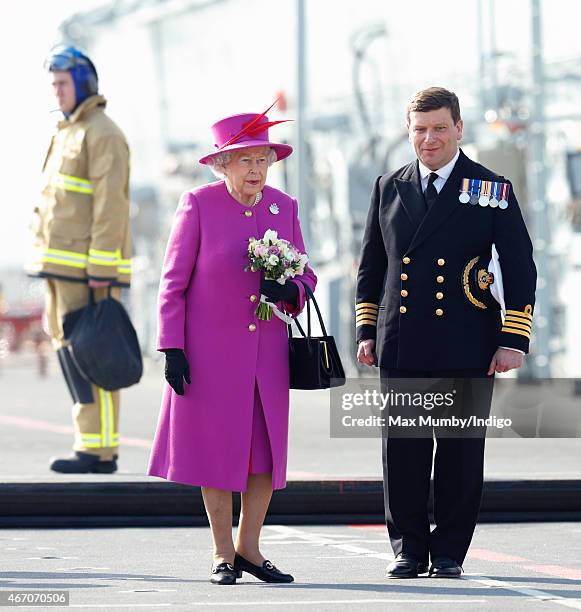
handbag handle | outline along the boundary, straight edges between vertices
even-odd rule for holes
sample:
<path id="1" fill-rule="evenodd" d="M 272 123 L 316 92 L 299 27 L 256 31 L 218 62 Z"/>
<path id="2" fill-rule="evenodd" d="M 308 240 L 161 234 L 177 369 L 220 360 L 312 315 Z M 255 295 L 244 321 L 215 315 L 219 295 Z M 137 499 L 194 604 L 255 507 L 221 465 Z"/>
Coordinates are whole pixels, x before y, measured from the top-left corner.
<path id="1" fill-rule="evenodd" d="M 310 341 L 311 335 L 310 306 L 309 301 L 307 296 L 307 335 L 304 331 L 300 323 L 299 323 L 298 319 L 294 319 L 294 323 L 295 323 L 302 337 L 306 338 Z M 292 328 L 292 324 L 287 324 L 289 338 L 293 338 Z"/>
<path id="2" fill-rule="evenodd" d="M 304 331 L 298 320 L 295 319 L 295 323 L 303 337 L 307 338 L 309 341 L 311 338 L 311 320 L 310 301 L 312 300 L 314 305 L 322 332 L 324 336 L 327 336 L 327 332 L 318 304 L 310 287 L 302 280 L 298 279 L 305 289 L 307 306 L 307 335 L 305 335 Z M 292 327 L 289 323 L 288 327 L 289 329 L 289 337 L 292 338 Z"/>
<path id="3" fill-rule="evenodd" d="M 96 304 L 95 295 L 95 291 L 93 288 L 89 287 L 89 304 L 93 306 Z M 107 287 L 107 297 L 110 298 L 112 297 L 112 286 L 110 283 Z"/>
<path id="4" fill-rule="evenodd" d="M 309 334 L 310 338 L 310 314 L 309 301 L 312 300 L 316 311 L 320 326 L 324 336 L 327 336 L 327 332 L 325 326 L 318 304 L 314 295 L 311 289 L 303 280 L 299 281 L 303 284 L 307 297 L 308 324 Z"/>

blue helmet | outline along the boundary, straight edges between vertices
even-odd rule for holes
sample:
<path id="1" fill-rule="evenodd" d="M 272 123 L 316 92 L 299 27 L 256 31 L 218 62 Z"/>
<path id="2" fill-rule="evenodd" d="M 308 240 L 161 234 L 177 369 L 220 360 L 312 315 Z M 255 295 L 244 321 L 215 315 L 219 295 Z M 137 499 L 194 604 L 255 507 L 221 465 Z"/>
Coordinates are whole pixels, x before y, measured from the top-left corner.
<path id="1" fill-rule="evenodd" d="M 66 71 L 70 72 L 75 86 L 76 100 L 77 106 L 89 97 L 98 93 L 98 76 L 94 65 L 90 59 L 79 50 L 71 46 L 60 45 L 53 48 L 45 61 L 44 68 L 52 72 L 59 71 Z"/>

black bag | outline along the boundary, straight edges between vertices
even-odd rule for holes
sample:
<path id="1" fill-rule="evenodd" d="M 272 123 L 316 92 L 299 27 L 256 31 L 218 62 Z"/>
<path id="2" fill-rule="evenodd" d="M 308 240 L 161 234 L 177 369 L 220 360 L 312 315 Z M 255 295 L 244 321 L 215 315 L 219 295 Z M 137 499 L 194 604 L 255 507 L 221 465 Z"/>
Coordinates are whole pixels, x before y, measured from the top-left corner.
<path id="1" fill-rule="evenodd" d="M 288 324 L 289 348 L 290 388 L 295 389 L 311 390 L 342 386 L 345 382 L 345 374 L 333 336 L 328 335 L 316 300 L 309 286 L 302 282 L 307 296 L 307 336 L 297 320 L 294 321 L 303 337 L 292 337 L 292 326 Z M 310 303 L 311 299 L 315 307 L 323 336 L 317 337 L 311 337 L 311 316 Z"/>
<path id="2" fill-rule="evenodd" d="M 111 296 L 111 289 L 107 298 L 96 303 L 94 297 L 94 292 L 90 288 L 88 305 L 76 311 L 66 314 L 63 320 L 64 335 L 69 341 L 69 349 L 76 364 L 83 375 L 95 385 L 109 391 L 127 387 L 139 382 L 143 372 L 141 352 L 136 332 L 123 305 Z"/>

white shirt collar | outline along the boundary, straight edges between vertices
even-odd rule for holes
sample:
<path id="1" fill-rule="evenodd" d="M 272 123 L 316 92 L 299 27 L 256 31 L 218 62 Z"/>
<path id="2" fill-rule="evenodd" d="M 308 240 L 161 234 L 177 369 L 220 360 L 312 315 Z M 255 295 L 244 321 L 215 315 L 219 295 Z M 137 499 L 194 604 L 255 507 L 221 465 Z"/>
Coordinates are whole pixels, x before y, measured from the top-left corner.
<path id="1" fill-rule="evenodd" d="M 460 149 L 458 148 L 456 153 L 454 157 L 447 164 L 441 168 L 437 170 L 431 170 L 428 168 L 418 159 L 419 168 L 420 176 L 422 180 L 427 179 L 427 178 L 431 172 L 436 172 L 440 178 L 444 180 L 444 183 L 448 179 L 459 157 Z"/>

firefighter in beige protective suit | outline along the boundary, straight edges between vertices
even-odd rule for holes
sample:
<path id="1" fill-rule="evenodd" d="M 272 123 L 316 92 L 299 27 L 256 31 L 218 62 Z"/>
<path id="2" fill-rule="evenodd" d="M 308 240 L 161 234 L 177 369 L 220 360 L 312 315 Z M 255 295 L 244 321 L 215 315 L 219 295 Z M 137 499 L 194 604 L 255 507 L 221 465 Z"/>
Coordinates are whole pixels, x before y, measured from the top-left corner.
<path id="1" fill-rule="evenodd" d="M 34 211 L 35 259 L 28 269 L 29 274 L 46 278 L 46 315 L 49 332 L 52 338 L 66 382 L 74 402 L 74 455 L 68 458 L 51 460 L 51 470 L 65 473 L 114 473 L 117 468 L 119 437 L 119 391 L 107 391 L 88 382 L 76 366 L 66 345 L 62 325 L 64 315 L 87 305 L 91 289 L 97 301 L 104 298 L 110 290 L 113 297 L 119 297 L 121 287 L 129 287 L 131 273 L 128 188 L 129 172 L 129 150 L 123 133 L 104 112 L 106 101 L 98 92 L 97 72 L 90 59 L 74 47 L 61 46 L 52 50 L 45 65 L 51 76 L 53 89 L 63 116 L 51 141 L 43 167 L 43 187 L 41 201 Z"/>

